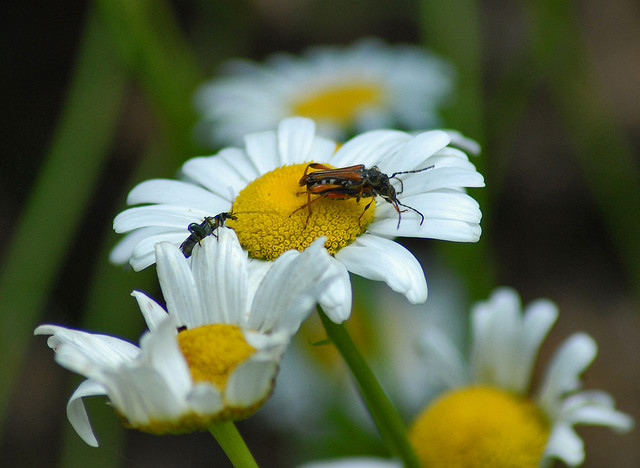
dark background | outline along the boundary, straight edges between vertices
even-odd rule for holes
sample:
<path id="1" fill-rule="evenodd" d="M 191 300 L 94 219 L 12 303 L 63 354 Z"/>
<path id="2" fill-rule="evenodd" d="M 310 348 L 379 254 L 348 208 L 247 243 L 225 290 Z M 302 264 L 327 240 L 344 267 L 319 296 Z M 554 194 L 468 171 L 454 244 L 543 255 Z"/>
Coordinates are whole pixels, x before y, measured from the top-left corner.
<path id="1" fill-rule="evenodd" d="M 508 147 L 509 157 L 501 187 L 492 197 L 492 215 L 483 229 L 496 269 L 496 283 L 516 287 L 526 301 L 547 296 L 559 304 L 561 316 L 542 355 L 546 358 L 555 345 L 572 333 L 581 329 L 594 336 L 600 348 L 598 357 L 585 376 L 586 387 L 603 389 L 615 396 L 618 408 L 640 419 L 640 373 L 637 362 L 640 351 L 640 320 L 636 293 L 638 289 L 623 266 L 626 253 L 616 246 L 575 156 L 575 150 L 547 88 L 535 87 L 523 113 L 517 118 L 508 142 L 490 141 L 487 148 Z M 88 7 L 87 1 L 63 2 L 3 2 L 0 11 L 2 37 L 3 153 L 0 163 L 0 261 L 6 254 L 14 227 L 23 209 L 54 133 L 64 100 Z M 249 2 L 173 2 L 177 16 L 204 69 L 212 73 L 221 58 L 219 48 L 257 59 L 279 50 L 296 52 L 313 43 L 349 43 L 362 36 L 379 36 L 391 42 L 419 42 L 418 6 L 411 1 L 388 2 L 257 1 Z M 96 248 L 109 232 L 113 215 L 122 209 L 128 175 L 135 169 L 150 137 L 159 130 L 158 124 L 135 83 L 131 83 L 109 159 L 90 205 L 38 322 L 54 322 L 77 326 L 81 317 L 93 264 L 99 260 Z M 0 447 L 0 466 L 64 466 L 59 458 L 62 434 L 70 428 L 63 410 L 73 385 L 69 373 L 55 364 L 43 338 L 33 338 L 14 393 Z M 640 145 L 640 7 L 633 0 L 588 0 L 575 3 L 584 43 L 605 100 L 612 106 L 614 119 L 638 156 Z M 127 430 L 126 452 L 120 456 L 121 466 L 211 466 L 213 460 L 228 463 L 215 442 L 206 434 L 158 438 Z M 480 2 L 484 90 L 489 94 L 495 87 L 505 58 L 523 37 L 523 13 L 512 1 L 488 0 Z M 637 430 L 622 437 L 602 428 L 579 428 L 587 444 L 587 467 L 640 467 L 640 447 Z M 249 422 L 239 425 L 256 457 L 265 466 L 280 466 L 287 452 L 286 440 Z M 33 226 L 33 243 L 47 234 L 47 225 Z M 639 216 L 638 206 L 627 206 L 629 217 Z M 98 459 L 108 446 L 90 452 Z M 480 157 L 492 160 L 491 152 Z"/>

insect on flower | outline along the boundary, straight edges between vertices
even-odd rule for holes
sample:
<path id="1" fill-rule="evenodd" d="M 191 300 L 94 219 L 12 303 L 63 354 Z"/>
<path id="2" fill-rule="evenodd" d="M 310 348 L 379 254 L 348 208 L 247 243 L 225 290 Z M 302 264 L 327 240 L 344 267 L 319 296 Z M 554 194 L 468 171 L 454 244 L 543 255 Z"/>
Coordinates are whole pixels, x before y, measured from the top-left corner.
<path id="1" fill-rule="evenodd" d="M 238 219 L 234 215 L 228 212 L 224 212 L 212 217 L 205 217 L 203 223 L 191 223 L 187 228 L 191 234 L 189 236 L 180 246 L 180 249 L 187 258 L 191 255 L 196 244 L 200 245 L 200 242 L 209 235 L 213 235 L 217 238 L 215 232 L 218 228 L 222 227 L 227 219 Z"/>
<path id="2" fill-rule="evenodd" d="M 403 192 L 403 183 L 396 175 L 421 172 L 433 168 L 433 165 L 422 169 L 396 172 L 389 176 L 381 172 L 376 165 L 368 170 L 363 164 L 334 169 L 319 163 L 311 163 L 306 168 L 303 176 L 299 182 L 299 186 L 306 186 L 307 202 L 295 211 L 308 207 L 309 211 L 307 220 L 310 215 L 310 205 L 322 197 L 339 200 L 354 198 L 359 202 L 361 198 L 372 198 L 378 195 L 393 205 L 398 214 L 398 229 L 401 221 L 401 213 L 408 210 L 400 210 L 401 206 L 416 212 L 421 218 L 420 226 L 424 221 L 424 216 L 417 210 L 400 202 L 396 196 Z M 395 178 L 400 182 L 401 189 L 397 192 L 389 180 Z M 371 204 L 373 200 L 364 207 L 363 214 Z M 310 168 L 319 170 L 308 174 Z M 318 195 L 317 199 L 311 200 L 311 195 Z"/>

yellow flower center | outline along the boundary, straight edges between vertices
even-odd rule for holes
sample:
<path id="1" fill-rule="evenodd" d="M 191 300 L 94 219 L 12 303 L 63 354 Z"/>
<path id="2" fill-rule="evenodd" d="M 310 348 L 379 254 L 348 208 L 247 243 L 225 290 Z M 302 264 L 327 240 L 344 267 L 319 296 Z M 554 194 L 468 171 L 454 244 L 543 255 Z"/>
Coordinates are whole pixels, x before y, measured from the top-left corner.
<path id="1" fill-rule="evenodd" d="M 244 362 L 254 353 L 255 349 L 246 342 L 240 329 L 237 325 L 223 324 L 210 324 L 191 329 L 181 331 L 178 335 L 178 341 L 180 348 L 186 359 L 195 382 L 208 382 L 214 384 L 219 390 L 223 391 L 229 376 L 236 367 Z"/>
<path id="2" fill-rule="evenodd" d="M 483 467 L 526 468 L 537 467 L 542 456 L 550 431 L 549 423 L 534 403 L 529 400 L 497 388 L 480 386 L 453 390 L 445 394 L 424 410 L 414 422 L 410 430 L 410 439 L 422 463 L 430 468 L 479 468 Z"/>
<path id="3" fill-rule="evenodd" d="M 194 382 L 207 382 L 213 384 L 224 394 L 225 385 L 232 371 L 248 359 L 256 350 L 244 340 L 241 329 L 237 325 L 221 324 L 211 324 L 187 330 L 183 330 L 178 333 L 178 344 L 187 361 Z M 214 413 L 207 413 L 188 411 L 177 415 L 167 415 L 164 419 L 153 418 L 143 423 L 129 421 L 123 414 L 116 410 L 117 414 L 122 418 L 125 426 L 154 434 L 178 434 L 204 430 L 213 422 L 229 420 L 243 419 L 254 413 L 268 399 L 268 393 L 264 398 L 251 404 L 240 407 L 227 404 L 220 410 Z"/>
<path id="4" fill-rule="evenodd" d="M 367 83 L 360 83 L 331 87 L 318 92 L 293 104 L 293 114 L 318 120 L 323 119 L 331 119 L 343 124 L 350 124 L 363 108 L 379 105 L 382 100 L 382 91 L 379 86 Z"/>
<path id="5" fill-rule="evenodd" d="M 235 231 L 241 244 L 253 258 L 273 260 L 289 249 L 305 250 L 319 236 L 328 236 L 325 246 L 331 254 L 335 254 L 338 250 L 354 241 L 356 237 L 364 232 L 367 226 L 374 219 L 375 201 L 372 197 L 357 202 L 355 198 L 338 200 L 316 195 L 307 196 L 306 188 L 299 185 L 299 180 L 303 176 L 307 163 L 280 167 L 254 180 L 240 192 L 233 203 L 232 210 L 237 219 L 227 221 L 227 225 Z"/>

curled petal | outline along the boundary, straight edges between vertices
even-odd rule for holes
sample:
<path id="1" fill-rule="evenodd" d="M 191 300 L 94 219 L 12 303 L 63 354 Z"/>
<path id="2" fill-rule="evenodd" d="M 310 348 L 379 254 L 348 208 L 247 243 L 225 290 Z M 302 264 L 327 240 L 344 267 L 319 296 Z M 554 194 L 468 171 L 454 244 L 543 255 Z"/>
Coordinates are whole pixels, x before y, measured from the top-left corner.
<path id="1" fill-rule="evenodd" d="M 78 434 L 89 446 L 96 447 L 99 445 L 90 423 L 82 398 L 90 396 L 107 395 L 106 389 L 100 384 L 91 380 L 86 380 L 79 385 L 70 398 L 67 407 L 67 416 L 71 424 Z"/>
<path id="2" fill-rule="evenodd" d="M 385 282 L 395 291 L 405 295 L 410 302 L 414 304 L 425 302 L 427 297 L 427 283 L 421 265 L 409 251 L 399 244 L 387 239 L 367 234 L 362 234 L 353 243 L 337 252 L 335 257 L 345 265 L 349 271 L 369 279 Z"/>

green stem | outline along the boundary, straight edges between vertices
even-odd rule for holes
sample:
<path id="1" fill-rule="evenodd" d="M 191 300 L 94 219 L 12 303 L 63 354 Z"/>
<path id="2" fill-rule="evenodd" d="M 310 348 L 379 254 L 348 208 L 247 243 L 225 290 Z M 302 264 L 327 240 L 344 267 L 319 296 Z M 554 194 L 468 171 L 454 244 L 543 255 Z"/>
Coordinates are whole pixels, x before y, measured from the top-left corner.
<path id="1" fill-rule="evenodd" d="M 401 418 L 384 392 L 372 371 L 355 345 L 344 325 L 333 322 L 319 309 L 319 315 L 328 337 L 337 348 L 353 375 L 358 385 L 362 397 L 380 433 L 394 454 L 402 459 L 405 467 L 419 468 L 421 465 L 408 439 L 405 426 Z"/>
<path id="2" fill-rule="evenodd" d="M 238 430 L 233 422 L 229 421 L 218 422 L 213 424 L 209 427 L 209 431 L 214 437 L 223 449 L 235 468 L 257 468 L 258 466 Z"/>

